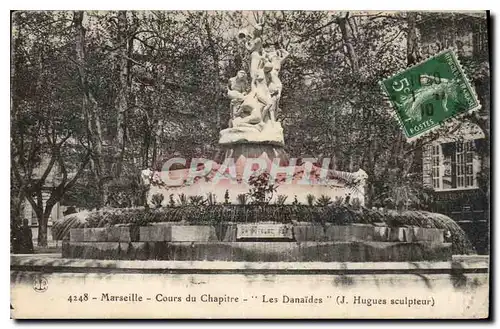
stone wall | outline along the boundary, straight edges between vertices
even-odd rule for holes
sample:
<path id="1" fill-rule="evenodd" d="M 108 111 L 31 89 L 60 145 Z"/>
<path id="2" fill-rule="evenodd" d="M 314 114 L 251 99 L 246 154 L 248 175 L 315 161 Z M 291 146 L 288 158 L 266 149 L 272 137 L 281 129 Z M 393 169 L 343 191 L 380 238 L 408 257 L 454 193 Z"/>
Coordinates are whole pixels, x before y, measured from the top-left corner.
<path id="1" fill-rule="evenodd" d="M 451 260 L 451 243 L 444 243 L 443 230 L 417 227 L 392 227 L 357 224 L 345 226 L 309 224 L 305 223 L 287 224 L 253 224 L 255 228 L 254 236 L 242 236 L 238 234 L 244 224 L 226 223 L 215 225 L 185 225 L 178 223 L 159 223 L 155 225 L 139 227 L 129 226 L 98 228 L 70 229 L 70 240 L 63 243 L 63 257 L 70 258 L 111 259 L 144 259 L 182 260 L 263 261 L 273 262 L 310 261 L 350 261 L 355 262 L 382 261 Z M 289 233 L 279 233 L 288 228 Z M 263 228 L 259 234 L 259 226 Z"/>

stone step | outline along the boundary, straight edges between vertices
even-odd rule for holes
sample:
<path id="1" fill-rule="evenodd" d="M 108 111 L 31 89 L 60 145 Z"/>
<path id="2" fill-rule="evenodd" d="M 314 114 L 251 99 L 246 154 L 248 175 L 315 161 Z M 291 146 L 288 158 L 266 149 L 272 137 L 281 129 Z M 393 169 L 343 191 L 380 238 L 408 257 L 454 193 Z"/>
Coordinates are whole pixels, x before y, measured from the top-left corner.
<path id="1" fill-rule="evenodd" d="M 432 244 L 421 242 L 372 242 L 360 241 L 338 242 L 331 241 L 323 242 L 168 242 L 164 241 L 148 242 L 74 242 L 70 241 L 63 244 L 62 255 L 67 258 L 110 259 L 146 260 L 150 259 L 165 260 L 196 261 L 238 261 L 261 262 L 387 262 L 414 261 L 447 261 L 452 259 L 451 243 Z"/>

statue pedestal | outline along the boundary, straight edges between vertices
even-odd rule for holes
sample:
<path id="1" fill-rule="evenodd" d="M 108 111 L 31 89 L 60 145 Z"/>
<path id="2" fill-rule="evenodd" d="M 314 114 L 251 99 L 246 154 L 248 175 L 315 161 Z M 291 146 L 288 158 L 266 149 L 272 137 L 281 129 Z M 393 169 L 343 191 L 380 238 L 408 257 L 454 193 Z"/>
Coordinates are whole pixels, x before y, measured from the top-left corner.
<path id="1" fill-rule="evenodd" d="M 225 129 L 220 132 L 219 144 L 223 146 L 238 144 L 266 144 L 271 145 L 284 146 L 283 129 L 280 122 L 275 122 L 268 120 L 267 122 L 253 125 L 247 124 L 242 124 L 235 127 Z"/>
<path id="2" fill-rule="evenodd" d="M 237 162 L 239 158 L 243 156 L 243 157 L 247 159 L 254 158 L 264 158 L 268 159 L 272 161 L 277 158 L 280 159 L 280 163 L 283 164 L 287 163 L 289 159 L 288 156 L 284 150 L 283 146 L 273 144 L 265 143 L 255 143 L 248 142 L 244 143 L 224 144 L 223 143 L 222 147 L 225 152 L 224 155 L 224 160 L 230 158 L 234 159 L 235 163 Z"/>
<path id="3" fill-rule="evenodd" d="M 280 164 L 286 164 L 288 161 L 288 156 L 284 150 L 284 145 L 283 130 L 279 122 L 268 121 L 259 125 L 244 125 L 225 129 L 220 132 L 219 144 L 224 151 L 224 159 L 233 158 L 235 163 L 242 160 L 241 157 L 246 159 L 259 158 L 263 158 L 267 160 L 274 161 L 279 158 Z"/>

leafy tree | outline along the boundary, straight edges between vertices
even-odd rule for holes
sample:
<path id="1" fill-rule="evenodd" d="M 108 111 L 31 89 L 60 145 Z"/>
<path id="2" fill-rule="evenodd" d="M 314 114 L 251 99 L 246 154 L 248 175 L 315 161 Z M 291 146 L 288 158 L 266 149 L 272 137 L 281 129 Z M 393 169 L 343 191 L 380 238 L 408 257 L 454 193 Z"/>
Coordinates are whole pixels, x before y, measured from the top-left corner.
<path id="1" fill-rule="evenodd" d="M 90 153 L 84 140 L 83 124 L 78 110 L 79 106 L 74 97 L 78 92 L 72 72 L 64 58 L 71 52 L 67 42 L 70 37 L 68 30 L 69 19 L 65 13 L 19 13 L 14 15 L 13 41 L 14 47 L 13 51 L 14 73 L 12 77 L 11 148 L 11 176 L 16 189 L 14 221 L 19 220 L 21 205 L 24 199 L 28 201 L 37 216 L 39 225 L 38 244 L 44 247 L 47 243 L 47 224 L 53 208 L 74 185 L 82 175 L 90 159 Z"/>

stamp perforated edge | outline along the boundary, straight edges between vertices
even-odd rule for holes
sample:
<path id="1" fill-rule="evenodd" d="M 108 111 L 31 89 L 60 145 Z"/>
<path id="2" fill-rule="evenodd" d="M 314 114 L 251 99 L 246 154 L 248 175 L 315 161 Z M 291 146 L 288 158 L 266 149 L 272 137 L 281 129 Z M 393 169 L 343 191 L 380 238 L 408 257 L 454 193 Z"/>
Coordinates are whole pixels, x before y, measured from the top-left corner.
<path id="1" fill-rule="evenodd" d="M 453 119 L 458 120 L 465 116 L 478 111 L 482 107 L 477 94 L 470 80 L 466 74 L 461 63 L 456 54 L 456 49 L 452 47 L 443 50 L 420 61 L 402 70 L 382 79 L 379 83 L 387 99 L 388 105 L 394 110 L 389 112 L 391 116 L 396 117 L 397 121 L 405 136 L 408 143 L 413 143 L 420 139 L 425 137 L 437 129 L 439 129 L 448 123 L 449 124 Z M 398 110 L 391 100 L 390 95 L 383 82 L 396 76 L 402 73 L 410 70 L 432 59 L 449 52 L 451 54 L 457 65 L 460 72 L 463 76 L 469 90 L 473 95 L 478 105 L 468 110 L 461 112 L 457 112 L 453 115 L 442 122 L 415 136 L 409 137 L 405 134 L 404 124 L 399 114 Z"/>

